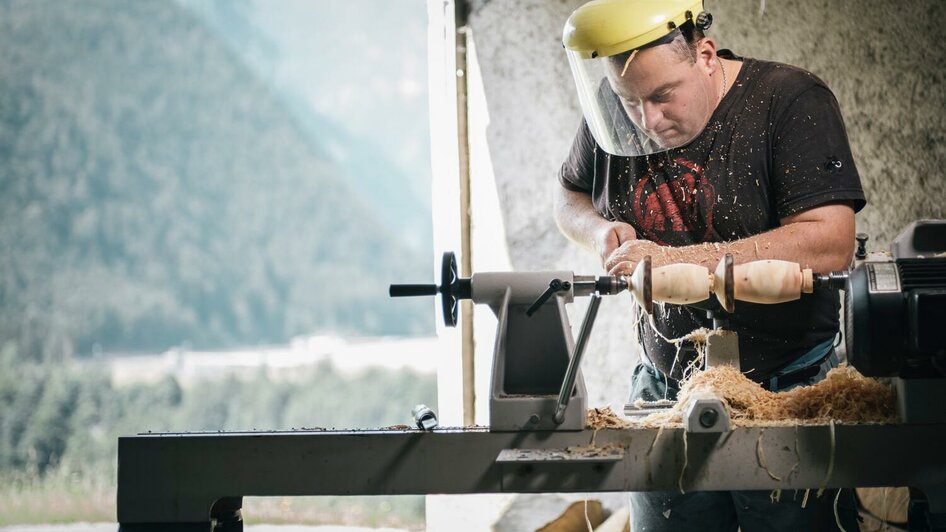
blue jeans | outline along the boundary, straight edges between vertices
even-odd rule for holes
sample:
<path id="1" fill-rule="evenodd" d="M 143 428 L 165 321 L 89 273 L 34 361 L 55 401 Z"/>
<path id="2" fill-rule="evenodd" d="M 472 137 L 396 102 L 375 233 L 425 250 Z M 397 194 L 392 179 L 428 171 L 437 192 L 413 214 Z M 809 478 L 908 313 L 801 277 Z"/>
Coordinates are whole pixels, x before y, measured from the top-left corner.
<path id="1" fill-rule="evenodd" d="M 834 501 L 838 490 L 826 490 L 820 498 L 810 493 L 805 509 L 800 507 L 804 491 L 784 490 L 778 502 L 771 501 L 771 491 L 725 491 L 680 493 L 676 492 L 630 492 L 631 531 L 675 531 L 726 532 L 739 530 L 743 532 L 766 531 L 804 531 L 837 530 L 834 513 Z M 641 363 L 635 368 L 632 378 L 630 403 L 640 398 L 649 401 L 667 398 L 675 401 L 677 393 L 676 383 L 667 379 L 651 365 Z M 838 501 L 838 514 L 842 524 L 848 532 L 859 530 L 853 490 L 843 489 Z M 815 383 L 823 379 L 829 370 L 838 365 L 838 359 L 832 348 L 829 355 L 821 363 L 817 375 L 779 390 L 784 391 L 793 387 Z"/>

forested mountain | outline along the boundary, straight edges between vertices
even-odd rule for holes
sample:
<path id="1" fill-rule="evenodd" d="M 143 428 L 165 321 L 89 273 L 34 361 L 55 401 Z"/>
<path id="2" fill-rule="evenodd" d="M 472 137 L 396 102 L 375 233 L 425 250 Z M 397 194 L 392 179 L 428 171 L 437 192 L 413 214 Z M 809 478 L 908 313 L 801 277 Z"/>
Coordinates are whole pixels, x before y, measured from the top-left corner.
<path id="1" fill-rule="evenodd" d="M 353 182 L 370 207 L 386 214 L 385 223 L 405 236 L 412 247 L 431 252 L 430 164 L 427 83 L 427 0 L 280 0 L 173 0 L 191 12 L 235 52 L 244 64 L 267 84 L 320 147 L 337 163 L 358 178 Z M 400 206 L 395 217 L 390 215 L 392 202 Z"/>
<path id="2" fill-rule="evenodd" d="M 406 243 L 412 240 L 395 229 L 399 205 L 393 200 L 390 212 L 379 212 L 357 189 L 353 165 L 336 165 L 326 147 L 332 142 L 358 140 L 313 115 L 305 116 L 263 83 L 191 13 L 170 1 L 78 1 L 0 1 L 0 343 L 27 359 L 105 351 L 149 351 L 186 343 L 196 348 L 285 341 L 295 335 L 328 331 L 351 334 L 406 334 L 432 331 L 429 301 L 389 301 L 387 283 L 431 278 L 427 255 Z M 316 121 L 326 138 L 308 135 Z"/>

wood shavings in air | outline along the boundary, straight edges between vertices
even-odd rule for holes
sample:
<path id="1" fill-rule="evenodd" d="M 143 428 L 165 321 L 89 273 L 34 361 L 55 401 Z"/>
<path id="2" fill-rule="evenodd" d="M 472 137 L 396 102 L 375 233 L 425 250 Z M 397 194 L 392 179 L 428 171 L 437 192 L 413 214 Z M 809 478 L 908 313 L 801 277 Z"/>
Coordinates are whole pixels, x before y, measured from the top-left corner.
<path id="1" fill-rule="evenodd" d="M 682 384 L 676 405 L 670 410 L 651 414 L 632 425 L 648 428 L 666 426 L 682 426 L 682 415 L 689 396 L 697 392 L 708 392 L 722 398 L 734 426 L 779 426 L 828 424 L 833 421 L 845 423 L 890 423 L 896 421 L 893 390 L 891 386 L 878 380 L 865 377 L 849 366 L 843 366 L 830 370 L 825 379 L 813 385 L 800 387 L 784 392 L 770 392 L 750 380 L 736 369 L 728 366 L 721 366 L 695 373 Z"/>
<path id="2" fill-rule="evenodd" d="M 833 418 L 830 422 L 830 449 L 831 449 L 829 462 L 827 472 L 825 477 L 817 492 L 817 497 L 821 497 L 832 475 L 835 461 L 836 451 L 836 439 L 834 421 Z"/>
<path id="3" fill-rule="evenodd" d="M 760 432 L 759 436 L 757 440 L 756 451 L 756 455 L 759 466 L 764 469 L 771 479 L 781 482 L 782 478 L 778 476 L 770 470 L 765 460 L 762 442 L 763 434 L 764 436 L 765 429 L 763 428 Z"/>
<path id="4" fill-rule="evenodd" d="M 621 77 L 625 77 L 624 76 L 630 64 L 633 60 L 637 54 L 639 50 L 634 49 L 631 53 L 625 63 L 621 73 Z"/>
<path id="5" fill-rule="evenodd" d="M 684 430 L 683 435 L 683 465 L 680 472 L 678 479 L 678 488 L 680 493 L 684 495 L 685 491 L 683 485 L 684 478 L 685 474 L 688 464 L 688 443 L 687 436 L 688 432 Z"/>

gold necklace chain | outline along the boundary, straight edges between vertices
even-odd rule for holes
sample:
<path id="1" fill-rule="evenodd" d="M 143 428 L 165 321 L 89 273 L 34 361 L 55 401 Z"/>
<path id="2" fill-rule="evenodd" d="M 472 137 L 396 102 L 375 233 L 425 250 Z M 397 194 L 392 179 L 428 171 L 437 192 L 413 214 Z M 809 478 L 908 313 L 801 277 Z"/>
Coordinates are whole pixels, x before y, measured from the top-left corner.
<path id="1" fill-rule="evenodd" d="M 722 89 L 720 95 L 720 102 L 725 95 L 727 91 L 727 77 L 726 72 L 723 61 L 720 57 L 719 61 L 720 69 L 722 73 L 722 80 L 723 84 Z"/>

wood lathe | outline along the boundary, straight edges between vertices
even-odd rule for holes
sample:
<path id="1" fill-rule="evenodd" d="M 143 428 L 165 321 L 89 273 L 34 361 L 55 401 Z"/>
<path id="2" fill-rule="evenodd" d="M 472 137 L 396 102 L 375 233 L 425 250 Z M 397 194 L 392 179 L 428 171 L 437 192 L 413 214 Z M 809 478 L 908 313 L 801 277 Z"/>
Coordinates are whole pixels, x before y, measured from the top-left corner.
<path id="1" fill-rule="evenodd" d="M 447 325 L 456 324 L 458 300 L 466 298 L 491 307 L 498 319 L 493 358 L 489 427 L 381 430 L 149 433 L 119 438 L 117 508 L 120 530 L 242 530 L 242 496 L 449 494 L 465 493 L 763 489 L 768 490 L 909 485 L 925 494 L 913 519 L 933 530 L 946 525 L 946 458 L 941 444 L 946 425 L 946 337 L 941 333 L 946 311 L 946 220 L 911 225 L 893 244 L 893 254 L 867 260 L 862 248 L 853 271 L 819 275 L 782 261 L 759 261 L 736 265 L 726 256 L 715 270 L 681 263 L 652 269 L 649 259 L 641 262 L 630 276 L 579 276 L 567 271 L 474 273 L 468 280 L 456 275 L 456 262 L 449 253 L 443 260 L 440 285 L 394 285 L 391 296 L 440 295 Z M 602 296 L 626 291 L 649 313 L 655 301 L 689 304 L 715 297 L 723 309 L 732 309 L 736 300 L 777 303 L 795 299 L 821 285 L 845 290 L 848 361 L 866 375 L 891 377 L 897 389 L 900 421 L 892 424 L 771 427 L 702 426 L 699 420 L 713 417 L 697 411 L 691 425 L 663 430 L 642 428 L 592 430 L 584 425 L 587 401 L 579 364 Z M 592 298 L 577 341 L 573 341 L 564 305 L 583 295 Z M 764 450 L 767 466 L 761 467 L 755 457 Z"/>

